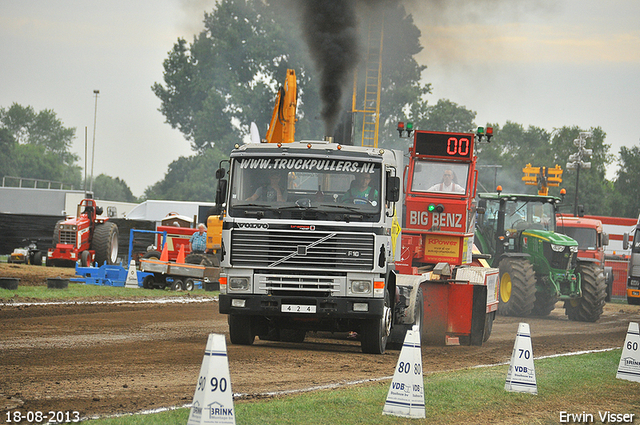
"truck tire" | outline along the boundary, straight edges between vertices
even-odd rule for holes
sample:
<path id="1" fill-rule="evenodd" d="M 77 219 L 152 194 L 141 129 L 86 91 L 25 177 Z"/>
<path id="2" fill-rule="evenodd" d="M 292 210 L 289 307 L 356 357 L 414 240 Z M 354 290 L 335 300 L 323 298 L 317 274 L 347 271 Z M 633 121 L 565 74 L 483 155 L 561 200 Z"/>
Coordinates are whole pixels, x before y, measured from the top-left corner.
<path id="1" fill-rule="evenodd" d="M 547 316 L 553 311 L 558 300 L 557 294 L 551 295 L 545 290 L 542 291 L 538 290 L 535 295 L 535 300 L 533 309 L 531 315 L 536 316 Z"/>
<path id="2" fill-rule="evenodd" d="M 148 275 L 144 277 L 143 282 L 143 288 L 146 289 L 154 289 L 155 285 L 155 279 L 153 275 Z"/>
<path id="3" fill-rule="evenodd" d="M 280 329 L 280 341 L 285 342 L 300 343 L 304 342 L 306 335 L 306 331 L 298 329 Z"/>
<path id="4" fill-rule="evenodd" d="M 186 291 L 193 291 L 195 287 L 195 283 L 194 279 L 190 278 L 187 278 L 184 282 L 183 289 Z"/>
<path id="5" fill-rule="evenodd" d="M 529 316 L 534 306 L 536 289 L 535 284 L 535 273 L 531 264 L 528 260 L 517 258 L 505 258 L 499 262 L 500 280 L 498 314 L 506 316 Z"/>
<path id="6" fill-rule="evenodd" d="M 255 338 L 252 328 L 251 317 L 232 314 L 229 314 L 228 318 L 230 342 L 235 345 L 252 345 Z"/>
<path id="7" fill-rule="evenodd" d="M 385 350 L 391 327 L 391 317 L 392 311 L 390 303 L 390 296 L 387 289 L 385 289 L 383 314 L 381 318 L 373 320 L 364 321 L 361 327 L 361 351 L 368 354 L 383 354 Z"/>
<path id="8" fill-rule="evenodd" d="M 588 264 L 579 264 L 576 270 L 576 274 L 580 274 L 581 280 L 582 297 L 579 299 L 567 300 L 564 305 L 566 313 L 569 319 L 574 321 L 593 322 L 597 321 L 602 314 L 606 296 L 606 282 L 603 270 L 600 265 L 586 263 Z"/>
<path id="9" fill-rule="evenodd" d="M 42 265 L 42 252 L 40 251 L 38 251 L 34 253 L 33 256 L 31 263 L 33 265 L 39 266 Z"/>
<path id="10" fill-rule="evenodd" d="M 118 256 L 118 228 L 116 224 L 108 221 L 100 224 L 96 224 L 94 231 L 92 243 L 92 248 L 95 252 L 95 260 L 100 268 L 105 262 L 109 265 L 116 264 Z"/>
<path id="11" fill-rule="evenodd" d="M 605 300 L 606 302 L 610 302 L 611 301 L 613 285 L 614 277 L 613 272 L 613 268 L 611 267 L 605 267 L 604 270 L 607 289 L 606 290 L 606 296 Z"/>
<path id="12" fill-rule="evenodd" d="M 492 331 L 493 323 L 495 319 L 496 311 L 492 311 L 494 312 L 486 313 L 485 320 L 485 326 L 484 331 L 482 343 L 483 341 L 483 343 L 488 341 L 491 335 Z"/>

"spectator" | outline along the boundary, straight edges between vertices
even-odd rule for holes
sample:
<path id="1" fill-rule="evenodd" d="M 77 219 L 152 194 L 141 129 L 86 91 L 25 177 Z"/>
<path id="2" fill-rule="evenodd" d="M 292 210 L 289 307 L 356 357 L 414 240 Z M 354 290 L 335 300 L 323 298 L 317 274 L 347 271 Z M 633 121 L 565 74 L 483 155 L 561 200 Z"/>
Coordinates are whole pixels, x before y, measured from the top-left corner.
<path id="1" fill-rule="evenodd" d="M 199 253 L 204 254 L 206 247 L 206 226 L 201 222 L 198 226 L 198 231 L 194 233 L 191 237 L 189 241 L 189 247 L 191 253 Z"/>

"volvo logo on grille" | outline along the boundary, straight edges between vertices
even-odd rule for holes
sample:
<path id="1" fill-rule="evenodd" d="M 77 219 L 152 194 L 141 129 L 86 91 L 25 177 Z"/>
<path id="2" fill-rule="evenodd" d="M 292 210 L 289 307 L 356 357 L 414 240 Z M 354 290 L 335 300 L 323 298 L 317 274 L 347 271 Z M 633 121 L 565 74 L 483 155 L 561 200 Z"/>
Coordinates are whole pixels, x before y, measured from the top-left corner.
<path id="1" fill-rule="evenodd" d="M 307 254 L 307 246 L 302 245 L 298 245 L 297 248 L 297 255 L 304 256 L 308 255 Z"/>
<path id="2" fill-rule="evenodd" d="M 269 228 L 269 224 L 267 223 L 236 223 L 237 228 L 256 229 L 267 229 Z"/>

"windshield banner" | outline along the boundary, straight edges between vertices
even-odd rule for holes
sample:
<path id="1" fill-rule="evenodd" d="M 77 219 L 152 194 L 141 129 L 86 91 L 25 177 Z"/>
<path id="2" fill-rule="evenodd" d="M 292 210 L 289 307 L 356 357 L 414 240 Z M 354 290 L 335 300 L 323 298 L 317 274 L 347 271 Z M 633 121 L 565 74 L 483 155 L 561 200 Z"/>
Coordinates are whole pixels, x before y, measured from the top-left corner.
<path id="1" fill-rule="evenodd" d="M 242 158 L 238 160 L 241 169 L 279 170 L 296 171 L 323 172 L 328 171 L 358 173 L 375 173 L 375 163 L 368 162 L 341 160 L 313 159 L 277 158 L 268 159 L 260 158 Z"/>

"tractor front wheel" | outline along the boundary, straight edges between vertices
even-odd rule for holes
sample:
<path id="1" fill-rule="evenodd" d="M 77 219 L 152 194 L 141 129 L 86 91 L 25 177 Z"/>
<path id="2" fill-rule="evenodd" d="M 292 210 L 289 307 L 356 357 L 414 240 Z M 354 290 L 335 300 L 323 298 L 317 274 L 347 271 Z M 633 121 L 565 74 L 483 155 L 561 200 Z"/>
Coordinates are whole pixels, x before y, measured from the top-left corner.
<path id="1" fill-rule="evenodd" d="M 579 264 L 576 270 L 576 274 L 580 274 L 581 282 L 582 298 L 565 301 L 565 311 L 569 319 L 574 321 L 593 322 L 597 321 L 601 316 L 605 302 L 607 288 L 606 287 L 606 281 L 602 267 L 595 264 Z"/>
<path id="2" fill-rule="evenodd" d="M 506 316 L 529 316 L 534 306 L 536 289 L 535 284 L 535 273 L 531 264 L 528 260 L 517 258 L 505 258 L 499 262 L 500 278 L 500 282 L 498 314 Z"/>

